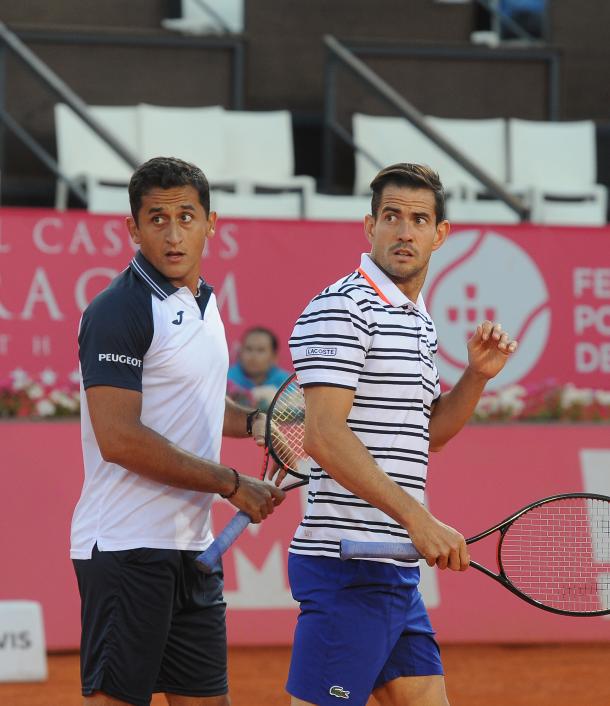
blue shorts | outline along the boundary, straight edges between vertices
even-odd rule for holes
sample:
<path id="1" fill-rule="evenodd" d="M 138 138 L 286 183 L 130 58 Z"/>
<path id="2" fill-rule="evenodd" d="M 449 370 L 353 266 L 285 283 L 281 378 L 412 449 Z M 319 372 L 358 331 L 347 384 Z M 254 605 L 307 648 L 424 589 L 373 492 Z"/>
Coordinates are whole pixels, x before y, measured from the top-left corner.
<path id="1" fill-rule="evenodd" d="M 288 561 L 288 572 L 293 596 L 301 605 L 296 629 L 290 669 L 286 689 L 293 697 L 322 706 L 336 706 L 340 699 L 349 699 L 350 706 L 365 706 L 372 691 L 387 682 L 402 676 L 442 675 L 443 671 L 438 644 L 419 590 L 419 568 L 405 568 L 386 563 L 358 560 L 343 561 L 333 558 L 304 556 L 290 553 Z"/>

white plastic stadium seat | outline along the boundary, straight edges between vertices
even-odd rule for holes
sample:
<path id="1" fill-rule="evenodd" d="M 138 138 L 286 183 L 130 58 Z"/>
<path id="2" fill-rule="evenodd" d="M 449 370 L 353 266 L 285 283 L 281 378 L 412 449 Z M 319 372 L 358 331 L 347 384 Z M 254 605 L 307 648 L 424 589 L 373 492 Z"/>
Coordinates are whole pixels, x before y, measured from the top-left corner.
<path id="1" fill-rule="evenodd" d="M 275 189 L 297 189 L 304 193 L 312 193 L 315 189 L 315 180 L 311 177 L 294 175 L 294 150 L 291 113 L 287 111 L 225 111 L 223 118 L 223 129 L 226 161 L 221 181 L 236 181 L 238 190 L 242 193 L 252 192 L 256 187 Z"/>
<path id="2" fill-rule="evenodd" d="M 171 107 L 141 104 L 137 108 L 138 125 L 140 140 L 140 153 L 143 161 L 158 156 L 169 156 L 176 157 L 195 164 L 203 170 L 212 185 L 225 173 L 226 157 L 225 142 L 223 135 L 225 110 L 220 106 L 202 107 Z"/>
<path id="3" fill-rule="evenodd" d="M 480 168 L 501 185 L 507 183 L 507 166 L 506 153 L 507 127 L 506 120 L 501 118 L 487 119 L 458 119 L 431 117 L 428 120 L 443 136 L 458 147 Z M 442 183 L 448 191 L 456 192 L 463 186 L 470 194 L 487 190 L 460 165 L 444 153 L 434 167 L 440 174 Z"/>
<path id="4" fill-rule="evenodd" d="M 365 215 L 371 212 L 371 196 L 356 196 L 330 195 L 317 193 L 310 195 L 306 202 L 306 209 L 305 218 L 312 220 L 345 221 L 363 221 Z"/>
<path id="5" fill-rule="evenodd" d="M 371 155 L 382 166 L 402 161 L 429 165 L 438 172 L 447 192 L 458 195 L 465 191 L 470 193 L 484 190 L 481 184 L 462 167 L 404 118 L 353 114 L 353 134 L 355 143 Z M 506 127 L 504 119 L 468 120 L 427 117 L 427 121 L 460 149 L 476 164 L 501 184 L 506 181 Z M 367 193 L 372 179 L 380 168 L 360 152 L 356 152 L 354 193 L 359 194 Z"/>
<path id="6" fill-rule="evenodd" d="M 220 190 L 211 192 L 211 209 L 217 212 L 220 219 L 227 218 L 278 219 L 297 219 L 301 217 L 302 209 L 302 196 L 298 193 L 250 194 L 243 194 L 229 193 Z"/>
<path id="7" fill-rule="evenodd" d="M 128 190 L 126 185 L 116 185 L 104 184 L 89 176 L 87 179 L 88 212 L 96 214 L 116 214 L 129 215 L 130 213 Z"/>
<path id="8" fill-rule="evenodd" d="M 449 198 L 446 205 L 447 217 L 450 222 L 458 224 L 462 223 L 465 224 L 484 223 L 489 224 L 515 224 L 520 222 L 519 216 L 505 204 L 499 200 L 491 199 L 459 198 Z"/>
<path id="9" fill-rule="evenodd" d="M 127 184 L 134 169 L 120 157 L 66 105 L 60 103 L 55 105 L 55 126 L 58 163 L 61 171 L 72 180 L 85 182 L 86 174 L 101 180 Z M 138 138 L 135 106 L 89 106 L 94 117 L 101 123 L 121 142 L 134 153 L 138 154 Z M 62 180 L 58 180 L 56 190 L 56 207 L 61 210 L 66 208 L 68 196 L 68 187 Z"/>
<path id="10" fill-rule="evenodd" d="M 221 33 L 228 31 L 232 33 L 241 33 L 244 29 L 244 0 L 214 0 L 212 4 L 213 14 L 206 10 L 205 5 L 194 0 L 181 0 L 181 17 L 162 20 L 162 26 L 167 29 L 178 31 L 188 34 L 198 34 Z"/>
<path id="11" fill-rule="evenodd" d="M 509 166 L 512 190 L 529 191 L 532 205 L 532 218 L 533 222 L 562 224 L 601 225 L 606 223 L 607 189 L 597 183 L 595 124 L 591 121 L 565 122 L 548 122 L 511 119 L 509 123 Z"/>

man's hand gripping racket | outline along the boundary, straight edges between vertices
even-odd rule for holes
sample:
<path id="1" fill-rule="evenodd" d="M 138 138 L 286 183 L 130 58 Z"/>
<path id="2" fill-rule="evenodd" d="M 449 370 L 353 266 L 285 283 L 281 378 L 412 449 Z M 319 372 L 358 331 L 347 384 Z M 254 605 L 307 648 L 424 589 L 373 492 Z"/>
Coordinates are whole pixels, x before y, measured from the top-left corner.
<path id="1" fill-rule="evenodd" d="M 469 565 L 495 580 L 523 600 L 536 607 L 558 614 L 576 616 L 597 616 L 610 614 L 610 497 L 582 492 L 552 496 L 532 503 L 513 514 L 502 522 L 466 540 L 468 546 L 497 532 L 496 560 L 498 569 L 497 573 L 473 561 Z M 414 545 L 405 543 L 360 542 L 343 539 L 340 544 L 341 559 L 371 558 L 410 561 L 422 558 Z"/>
<path id="2" fill-rule="evenodd" d="M 265 436 L 265 452 L 261 477 L 263 481 L 269 474 L 272 478 L 277 470 L 276 484 L 280 483 L 288 474 L 297 477 L 298 481 L 281 486 L 282 490 L 287 491 L 307 484 L 309 480 L 309 470 L 308 457 L 303 448 L 305 401 L 302 391 L 293 373 L 282 385 L 277 392 L 267 412 Z M 237 539 L 252 520 L 245 512 L 239 511 L 209 547 L 196 558 L 199 569 L 206 573 L 211 572 L 218 564 L 221 557 Z"/>

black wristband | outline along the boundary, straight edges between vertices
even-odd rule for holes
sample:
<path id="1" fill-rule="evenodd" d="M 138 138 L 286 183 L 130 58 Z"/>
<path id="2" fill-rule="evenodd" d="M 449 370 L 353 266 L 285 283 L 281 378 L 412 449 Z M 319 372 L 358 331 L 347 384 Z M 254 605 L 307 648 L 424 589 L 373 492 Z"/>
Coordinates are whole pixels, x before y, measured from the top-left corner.
<path id="1" fill-rule="evenodd" d="M 256 419 L 259 415 L 263 413 L 261 409 L 257 408 L 248 414 L 246 418 L 246 428 L 247 436 L 252 436 L 253 430 L 253 424 Z"/>
<path id="2" fill-rule="evenodd" d="M 240 477 L 238 472 L 233 468 L 231 468 L 234 474 L 234 486 L 233 491 L 226 495 L 219 494 L 224 499 L 229 499 L 234 496 L 237 492 L 240 486 Z"/>

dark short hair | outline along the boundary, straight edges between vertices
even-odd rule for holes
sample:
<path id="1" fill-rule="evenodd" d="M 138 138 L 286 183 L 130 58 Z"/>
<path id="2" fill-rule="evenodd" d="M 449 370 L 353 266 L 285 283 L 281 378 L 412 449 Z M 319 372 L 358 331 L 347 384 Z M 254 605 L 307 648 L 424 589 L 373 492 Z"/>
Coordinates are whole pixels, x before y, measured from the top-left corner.
<path id="1" fill-rule="evenodd" d="M 202 170 L 192 164 L 177 158 L 167 157 L 155 157 L 140 165 L 131 177 L 128 188 L 131 212 L 136 223 L 143 198 L 148 192 L 155 188 L 167 189 L 191 185 L 198 191 L 200 202 L 207 216 L 210 212 L 210 193 L 208 180 Z"/>
<path id="2" fill-rule="evenodd" d="M 277 336 L 269 329 L 265 327 L 260 326 L 256 326 L 247 329 L 242 336 L 242 342 L 244 342 L 249 335 L 258 333 L 263 334 L 268 336 L 270 340 L 273 352 L 277 353 L 279 346 L 279 342 Z"/>
<path id="3" fill-rule="evenodd" d="M 390 184 L 402 187 L 417 189 L 428 189 L 434 193 L 436 222 L 438 223 L 445 219 L 445 196 L 444 189 L 437 173 L 428 166 L 409 163 L 398 163 L 384 168 L 375 177 L 370 185 L 372 192 L 371 208 L 372 216 L 376 219 L 384 188 Z"/>

